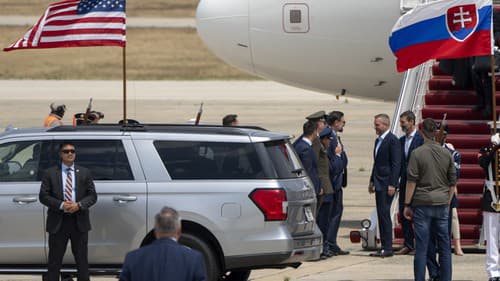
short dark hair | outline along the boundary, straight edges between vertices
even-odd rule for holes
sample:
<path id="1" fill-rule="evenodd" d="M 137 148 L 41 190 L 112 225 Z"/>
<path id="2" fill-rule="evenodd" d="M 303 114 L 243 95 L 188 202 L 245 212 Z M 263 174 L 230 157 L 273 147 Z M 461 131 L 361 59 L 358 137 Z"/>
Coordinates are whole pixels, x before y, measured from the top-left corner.
<path id="1" fill-rule="evenodd" d="M 237 115 L 235 114 L 229 114 L 225 116 L 222 120 L 222 125 L 225 126 L 230 126 L 231 124 L 232 123 L 236 121 L 237 119 Z"/>
<path id="2" fill-rule="evenodd" d="M 309 136 L 313 134 L 317 128 L 317 123 L 315 121 L 307 120 L 303 125 L 303 135 L 305 136 Z"/>
<path id="3" fill-rule="evenodd" d="M 170 234 L 175 234 L 181 226 L 181 220 L 179 215 L 177 211 L 170 207 L 164 206 L 160 211 L 155 217 L 155 230 L 157 233 Z"/>
<path id="4" fill-rule="evenodd" d="M 65 146 L 70 145 L 74 147 L 76 146 L 70 141 L 63 141 L 59 146 L 59 151 L 63 151 L 62 150 Z"/>
<path id="5" fill-rule="evenodd" d="M 340 111 L 333 111 L 329 113 L 326 120 L 328 124 L 329 125 L 331 126 L 336 121 L 337 121 L 341 120 L 344 115 L 344 113 Z"/>
<path id="6" fill-rule="evenodd" d="M 426 118 L 422 123 L 422 132 L 426 138 L 427 137 L 429 139 L 434 139 L 436 134 L 437 129 L 438 127 L 434 119 L 430 118 Z"/>
<path id="7" fill-rule="evenodd" d="M 411 111 L 410 110 L 403 112 L 400 116 L 400 118 L 405 117 L 407 121 L 412 122 L 414 125 L 415 123 L 416 117 L 414 113 Z"/>

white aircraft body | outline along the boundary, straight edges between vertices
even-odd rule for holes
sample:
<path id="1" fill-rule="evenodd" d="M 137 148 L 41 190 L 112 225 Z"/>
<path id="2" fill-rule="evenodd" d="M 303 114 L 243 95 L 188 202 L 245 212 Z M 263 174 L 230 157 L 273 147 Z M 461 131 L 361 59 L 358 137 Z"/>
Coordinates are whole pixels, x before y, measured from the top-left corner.
<path id="1" fill-rule="evenodd" d="M 264 78 L 307 89 L 334 94 L 345 93 L 356 96 L 387 100 L 394 100 L 398 97 L 402 80 L 402 74 L 396 72 L 395 59 L 388 45 L 388 40 L 392 27 L 405 9 L 405 4 L 414 5 L 417 0 L 368 0 L 364 1 L 340 0 L 201 0 L 198 6 L 196 16 L 198 33 L 209 49 L 226 62 L 240 69 Z"/>

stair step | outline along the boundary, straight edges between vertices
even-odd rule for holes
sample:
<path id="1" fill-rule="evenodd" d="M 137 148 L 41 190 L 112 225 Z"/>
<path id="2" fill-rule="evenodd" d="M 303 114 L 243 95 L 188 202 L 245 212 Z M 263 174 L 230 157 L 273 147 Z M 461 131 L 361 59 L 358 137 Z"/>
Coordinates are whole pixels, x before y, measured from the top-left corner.
<path id="1" fill-rule="evenodd" d="M 458 208 L 458 213 L 459 221 L 460 225 L 481 225 L 483 217 L 482 216 L 482 211 L 479 209 L 462 209 Z"/>
<path id="2" fill-rule="evenodd" d="M 460 239 L 462 247 L 463 248 L 466 246 L 475 246 L 478 244 L 479 240 L 477 239 Z M 393 239 L 393 244 L 395 245 L 402 246 L 404 243 L 404 239 L 402 238 L 397 238 Z"/>
<path id="3" fill-rule="evenodd" d="M 474 225 L 460 224 L 460 231 L 461 239 L 478 239 L 480 235 L 480 231 L 481 225 Z"/>
<path id="4" fill-rule="evenodd" d="M 472 86 L 469 87 L 465 89 L 459 86 L 455 85 L 452 84 L 452 77 L 450 76 L 433 76 L 429 81 L 429 89 L 432 90 L 472 90 Z M 498 80 L 498 78 L 496 82 L 496 87 L 499 88 L 500 84 Z"/>
<path id="5" fill-rule="evenodd" d="M 450 74 L 446 73 L 439 68 L 439 63 L 437 63 L 432 66 L 432 75 L 435 76 L 450 76 L 451 78 Z"/>
<path id="6" fill-rule="evenodd" d="M 477 164 L 462 164 L 460 168 L 460 177 L 464 179 L 477 179 L 484 180 L 485 176 L 484 170 Z"/>
<path id="7" fill-rule="evenodd" d="M 446 120 L 446 124 L 448 127 L 448 134 L 484 134 L 489 135 L 491 131 L 490 126 L 487 122 L 490 121 L 466 120 Z M 440 119 L 436 119 L 436 122 L 441 122 L 442 118 Z"/>
<path id="8" fill-rule="evenodd" d="M 457 185 L 457 190 L 459 195 L 470 194 L 472 194 L 481 195 L 483 191 L 484 179 L 485 178 L 460 178 Z"/>
<path id="9" fill-rule="evenodd" d="M 486 135 L 460 134 L 449 134 L 446 139 L 446 142 L 451 143 L 459 153 L 461 149 L 476 149 L 479 151 L 480 148 L 488 146 L 490 142 L 490 136 L 485 134 Z"/>
<path id="10" fill-rule="evenodd" d="M 425 96 L 425 104 L 428 105 L 473 105 L 477 104 L 477 96 L 475 90 L 463 90 L 457 91 L 459 90 L 454 91 L 448 90 L 434 90 L 428 92 Z M 500 104 L 500 91 L 496 91 L 496 100 L 497 104 Z"/>
<path id="11" fill-rule="evenodd" d="M 471 148 L 473 149 L 462 149 L 458 150 L 461 156 L 461 163 L 464 164 L 478 164 L 478 159 L 479 149 Z"/>
<path id="12" fill-rule="evenodd" d="M 481 209 L 481 196 L 459 196 L 461 195 L 457 196 L 459 207 L 461 209 Z"/>
<path id="13" fill-rule="evenodd" d="M 449 106 L 441 105 L 426 105 L 422 110 L 422 118 L 433 118 L 440 121 L 443 117 L 443 113 L 447 113 L 447 120 L 489 120 L 493 117 L 489 116 L 483 116 L 483 111 L 477 111 L 473 110 L 474 105 L 468 105 L 470 106 L 462 105 L 447 105 Z M 500 112 L 500 107 L 496 108 L 497 113 L 497 117 Z"/>

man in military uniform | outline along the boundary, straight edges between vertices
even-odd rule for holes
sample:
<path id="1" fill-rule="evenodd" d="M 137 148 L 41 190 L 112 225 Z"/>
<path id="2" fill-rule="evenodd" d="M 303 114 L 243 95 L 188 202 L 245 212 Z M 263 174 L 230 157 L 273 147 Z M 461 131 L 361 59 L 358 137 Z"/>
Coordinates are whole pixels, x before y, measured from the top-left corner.
<path id="1" fill-rule="evenodd" d="M 330 179 L 330 169 L 328 151 L 332 137 L 332 129 L 329 127 L 325 127 L 319 134 L 319 138 L 321 147 L 318 153 L 318 171 L 322 192 L 322 200 L 321 205 L 318 201 L 319 208 L 318 210 L 317 221 L 318 225 L 323 234 L 323 239 L 324 243 L 323 252 L 321 255 L 321 259 L 325 259 L 334 255 L 329 251 L 329 247 L 327 239 L 327 234 L 329 229 L 331 217 L 333 187 L 332 187 Z"/>
<path id="2" fill-rule="evenodd" d="M 497 166 L 495 170 L 495 157 L 497 157 L 500 140 L 499 134 L 497 133 L 491 137 L 491 143 L 488 147 L 481 149 L 480 153 L 479 162 L 480 166 L 485 170 L 486 177 L 485 182 L 482 201 L 484 235 L 486 242 L 486 270 L 490 281 L 500 281 L 500 271 L 498 266 L 499 260 L 499 246 L 498 241 L 500 234 L 500 216 L 499 191 L 496 185 L 496 176 L 498 168 Z"/>

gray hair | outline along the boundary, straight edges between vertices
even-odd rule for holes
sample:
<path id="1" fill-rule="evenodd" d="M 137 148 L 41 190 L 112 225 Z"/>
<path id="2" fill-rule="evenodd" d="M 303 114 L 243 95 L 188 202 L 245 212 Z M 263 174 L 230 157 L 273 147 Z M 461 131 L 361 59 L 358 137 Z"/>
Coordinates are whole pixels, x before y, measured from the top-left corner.
<path id="1" fill-rule="evenodd" d="M 163 234 L 175 234 L 179 229 L 181 225 L 181 219 L 177 211 L 170 207 L 163 207 L 160 211 L 155 217 L 155 232 Z"/>
<path id="2" fill-rule="evenodd" d="M 390 123 L 390 118 L 387 114 L 381 113 L 382 114 L 378 114 L 374 116 L 374 119 L 380 119 L 384 124 L 389 125 Z"/>

